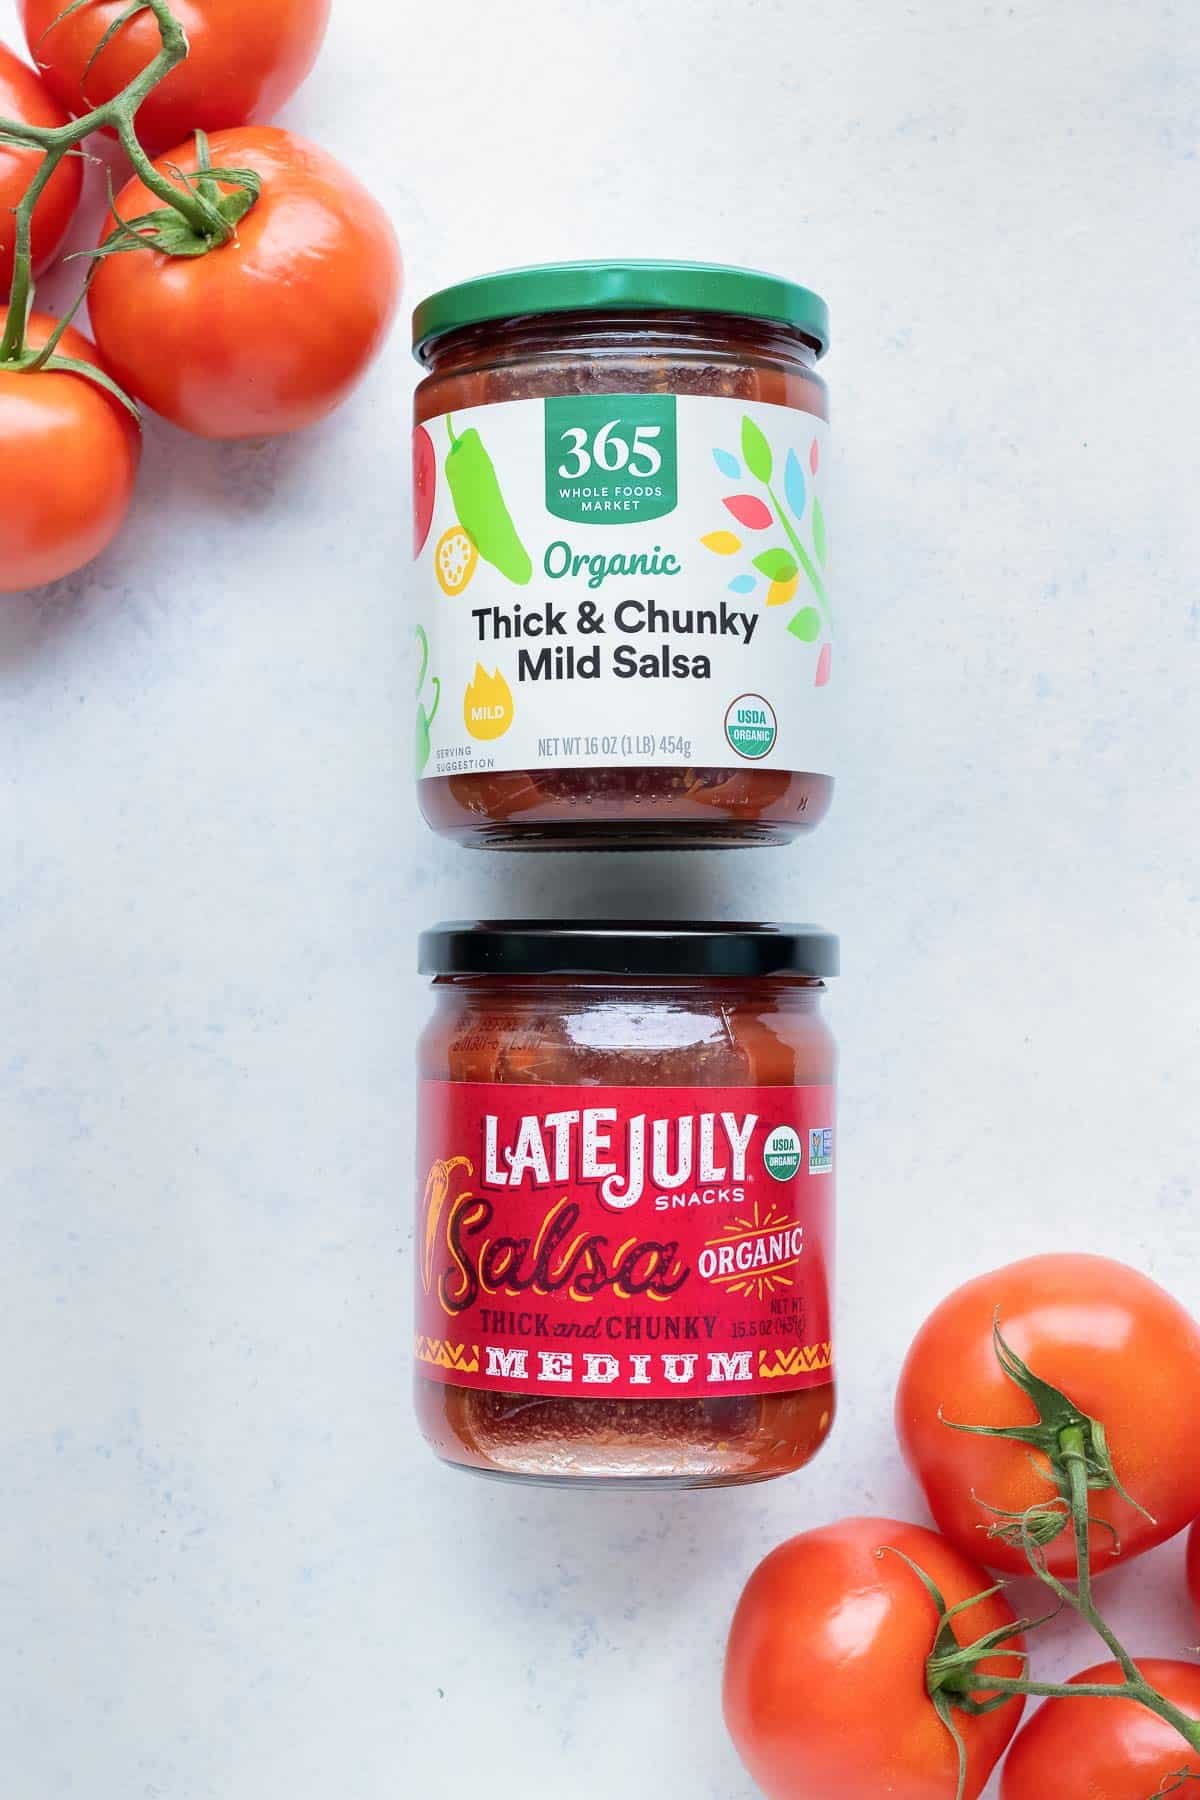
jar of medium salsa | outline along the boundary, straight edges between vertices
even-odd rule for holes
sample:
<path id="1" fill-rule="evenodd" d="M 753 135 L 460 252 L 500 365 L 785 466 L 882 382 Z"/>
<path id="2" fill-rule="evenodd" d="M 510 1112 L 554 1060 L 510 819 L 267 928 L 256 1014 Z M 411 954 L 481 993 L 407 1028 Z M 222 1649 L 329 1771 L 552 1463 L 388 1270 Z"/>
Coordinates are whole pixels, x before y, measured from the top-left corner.
<path id="1" fill-rule="evenodd" d="M 434 829 L 466 843 L 511 848 L 694 847 L 783 842 L 819 823 L 831 802 L 836 696 L 828 532 L 822 491 L 828 457 L 827 393 L 815 366 L 828 344 L 828 309 L 813 292 L 768 275 L 705 264 L 630 262 L 553 265 L 488 276 L 438 293 L 416 309 L 415 351 L 428 373 L 417 390 L 414 446 L 419 662 L 415 750 L 422 810 Z"/>
<path id="2" fill-rule="evenodd" d="M 831 1283 L 834 1218 L 835 1043 L 821 1013 L 826 979 L 837 972 L 837 940 L 818 930 L 764 925 L 505 922 L 437 926 L 421 939 L 421 969 L 435 978 L 436 1010 L 420 1044 L 415 1380 L 418 1425 L 441 1459 L 492 1475 L 551 1483 L 637 1483 L 688 1487 L 753 1482 L 798 1470 L 821 1448 L 834 1419 Z"/>

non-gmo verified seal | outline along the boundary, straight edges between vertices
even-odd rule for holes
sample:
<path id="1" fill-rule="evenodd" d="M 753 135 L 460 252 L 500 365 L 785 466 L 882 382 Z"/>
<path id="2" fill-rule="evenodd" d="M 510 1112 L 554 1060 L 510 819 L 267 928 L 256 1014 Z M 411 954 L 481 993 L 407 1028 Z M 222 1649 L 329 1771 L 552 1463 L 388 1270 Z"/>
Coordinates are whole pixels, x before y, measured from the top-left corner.
<path id="1" fill-rule="evenodd" d="M 801 1169 L 803 1158 L 803 1146 L 800 1134 L 790 1126 L 778 1126 L 770 1132 L 764 1145 L 763 1154 L 764 1167 L 769 1175 L 781 1182 L 794 1178 Z"/>
<path id="2" fill-rule="evenodd" d="M 738 755 L 748 760 L 760 760 L 771 752 L 776 742 L 778 731 L 776 714 L 768 701 L 761 695 L 751 693 L 741 695 L 731 703 L 725 715 L 724 730 L 729 745 Z"/>
<path id="3" fill-rule="evenodd" d="M 809 1170 L 812 1175 L 830 1173 L 833 1168 L 833 1128 L 809 1128 Z"/>

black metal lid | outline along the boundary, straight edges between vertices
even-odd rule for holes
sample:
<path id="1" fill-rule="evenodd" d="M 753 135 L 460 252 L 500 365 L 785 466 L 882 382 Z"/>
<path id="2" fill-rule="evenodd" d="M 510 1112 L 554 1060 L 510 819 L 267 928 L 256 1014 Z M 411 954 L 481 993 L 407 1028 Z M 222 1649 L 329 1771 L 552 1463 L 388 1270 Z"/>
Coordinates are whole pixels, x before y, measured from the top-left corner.
<path id="1" fill-rule="evenodd" d="M 604 920 L 504 920 L 442 923 L 421 934 L 419 945 L 420 972 L 437 976 L 472 975 L 639 975 L 661 978 L 794 976 L 820 980 L 839 974 L 838 938 L 814 926 L 748 923 Z"/>

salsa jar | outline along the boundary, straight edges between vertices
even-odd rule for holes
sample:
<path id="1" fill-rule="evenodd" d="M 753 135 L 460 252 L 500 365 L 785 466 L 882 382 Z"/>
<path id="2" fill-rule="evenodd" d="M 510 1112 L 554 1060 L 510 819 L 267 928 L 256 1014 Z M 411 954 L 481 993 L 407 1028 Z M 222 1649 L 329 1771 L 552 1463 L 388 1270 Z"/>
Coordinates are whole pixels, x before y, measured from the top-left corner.
<path id="1" fill-rule="evenodd" d="M 566 263 L 491 275 L 441 291 L 416 308 L 413 343 L 426 373 L 415 394 L 414 476 L 417 631 L 416 757 L 421 811 L 433 829 L 465 844 L 513 849 L 703 847 L 783 843 L 818 825 L 831 804 L 837 721 L 829 537 L 823 490 L 829 457 L 827 389 L 815 366 L 829 344 L 828 308 L 814 292 L 769 275 L 701 263 Z"/>
<path id="2" fill-rule="evenodd" d="M 420 1043 L 414 1370 L 416 1417 L 426 1441 L 445 1462 L 493 1476 L 549 1484 L 735 1485 L 786 1475 L 810 1461 L 830 1433 L 835 1407 L 832 1307 L 836 1048 L 821 1011 L 826 980 L 837 972 L 837 939 L 811 928 L 724 924 L 483 922 L 440 925 L 421 937 L 420 968 L 434 978 L 436 1009 Z"/>

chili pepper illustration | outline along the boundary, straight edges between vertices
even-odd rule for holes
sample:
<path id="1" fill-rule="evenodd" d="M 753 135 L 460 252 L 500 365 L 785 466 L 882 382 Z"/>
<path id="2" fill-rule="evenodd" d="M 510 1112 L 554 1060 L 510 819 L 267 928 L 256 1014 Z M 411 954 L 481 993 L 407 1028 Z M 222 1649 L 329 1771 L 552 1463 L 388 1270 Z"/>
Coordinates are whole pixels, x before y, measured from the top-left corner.
<path id="1" fill-rule="evenodd" d="M 473 1165 L 467 1157 L 458 1156 L 434 1162 L 428 1174 L 423 1203 L 423 1232 L 420 1247 L 422 1283 L 427 1294 L 433 1289 L 438 1230 L 449 1193 L 451 1178 L 455 1171 L 461 1168 L 469 1175 L 473 1172 Z"/>
<path id="2" fill-rule="evenodd" d="M 519 536 L 505 502 L 495 467 L 476 429 L 470 428 L 456 436 L 449 414 L 446 421 L 451 445 L 446 461 L 446 475 L 459 522 L 483 559 L 516 585 L 527 585 L 532 577 L 532 562 Z"/>
<path id="3" fill-rule="evenodd" d="M 432 679 L 435 691 L 432 711 L 427 713 L 420 697 L 429 670 L 430 654 L 428 640 L 424 629 L 419 626 L 415 629 L 421 645 L 421 665 L 416 689 L 417 703 L 415 738 L 416 767 L 418 776 L 423 774 L 431 755 L 431 727 L 439 709 L 441 696 L 441 682 L 435 675 Z"/>

